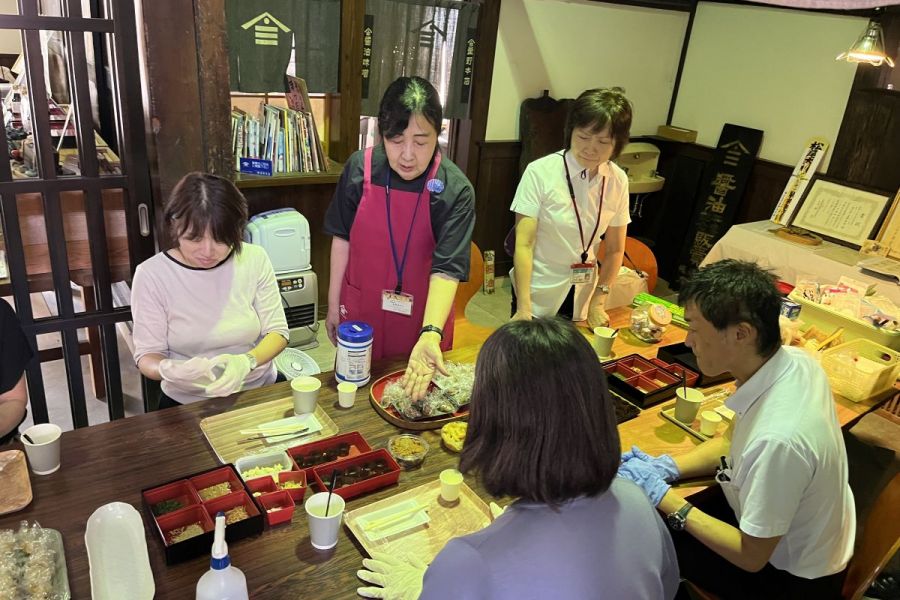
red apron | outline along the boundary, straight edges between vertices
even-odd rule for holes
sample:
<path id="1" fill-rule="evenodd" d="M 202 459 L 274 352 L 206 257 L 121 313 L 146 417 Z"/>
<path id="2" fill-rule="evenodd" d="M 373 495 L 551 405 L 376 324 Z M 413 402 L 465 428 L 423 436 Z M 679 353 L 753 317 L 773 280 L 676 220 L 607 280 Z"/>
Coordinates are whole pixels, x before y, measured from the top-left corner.
<path id="1" fill-rule="evenodd" d="M 390 214 L 397 258 L 402 261 L 408 234 L 410 238 L 403 275 L 403 292 L 413 295 L 412 315 L 407 316 L 382 310 L 382 291 L 395 289 L 398 279 L 387 224 L 387 195 L 385 186 L 371 182 L 372 147 L 365 150 L 363 192 L 350 232 L 350 255 L 341 290 L 341 321 L 364 321 L 374 329 L 373 358 L 408 357 L 418 339 L 421 330 L 430 281 L 433 254 L 436 247 L 430 216 L 430 192 L 424 189 L 422 193 L 400 191 L 392 186 Z M 442 352 L 452 348 L 454 315 L 452 308 L 443 330 Z M 434 179 L 442 156 L 437 152 L 425 181 Z"/>

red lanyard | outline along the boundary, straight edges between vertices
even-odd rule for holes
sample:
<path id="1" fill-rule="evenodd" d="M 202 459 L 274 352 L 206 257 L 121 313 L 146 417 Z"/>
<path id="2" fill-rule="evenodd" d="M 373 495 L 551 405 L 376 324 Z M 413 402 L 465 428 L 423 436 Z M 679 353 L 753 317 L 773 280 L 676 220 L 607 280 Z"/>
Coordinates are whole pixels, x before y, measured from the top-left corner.
<path id="1" fill-rule="evenodd" d="M 580 214 L 577 206 L 575 193 L 571 179 L 569 168 L 564 153 L 563 158 L 565 168 L 568 187 L 573 206 L 576 216 L 583 251 L 581 255 L 581 263 L 586 263 L 588 255 L 588 249 L 593 241 L 599 228 L 605 190 L 605 176 L 602 177 L 600 195 L 597 218 L 594 229 L 587 244 L 584 241 L 583 228 L 580 218 Z"/>

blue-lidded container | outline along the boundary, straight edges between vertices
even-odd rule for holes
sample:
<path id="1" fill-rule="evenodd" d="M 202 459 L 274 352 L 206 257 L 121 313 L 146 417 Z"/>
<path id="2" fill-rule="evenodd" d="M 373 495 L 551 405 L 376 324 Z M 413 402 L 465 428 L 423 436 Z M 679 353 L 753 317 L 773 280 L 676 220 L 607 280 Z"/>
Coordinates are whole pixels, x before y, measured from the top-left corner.
<path id="1" fill-rule="evenodd" d="M 335 377 L 338 382 L 349 382 L 361 387 L 369 382 L 372 356 L 373 334 L 373 328 L 369 324 L 359 321 L 348 321 L 340 324 L 337 333 L 338 343 L 336 357 Z"/>

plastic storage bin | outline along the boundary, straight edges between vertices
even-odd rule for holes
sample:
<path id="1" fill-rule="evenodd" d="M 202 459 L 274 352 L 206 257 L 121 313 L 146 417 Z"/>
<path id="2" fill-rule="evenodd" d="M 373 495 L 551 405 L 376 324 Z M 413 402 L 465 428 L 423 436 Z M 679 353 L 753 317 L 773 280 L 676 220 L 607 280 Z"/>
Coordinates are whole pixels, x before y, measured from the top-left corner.
<path id="1" fill-rule="evenodd" d="M 895 350 L 900 350 L 900 331 L 895 331 L 877 328 L 869 322 L 840 313 L 834 310 L 829 306 L 819 304 L 803 298 L 801 293 L 794 291 L 789 295 L 789 299 L 801 305 L 799 320 L 808 326 L 815 326 L 826 333 L 830 333 L 840 327 L 844 327 L 843 340 L 848 341 L 859 339 L 866 339 Z"/>
<path id="2" fill-rule="evenodd" d="M 829 379 L 833 391 L 856 403 L 880 394 L 892 388 L 900 371 L 900 353 L 866 339 L 857 339 L 824 351 L 821 363 Z"/>

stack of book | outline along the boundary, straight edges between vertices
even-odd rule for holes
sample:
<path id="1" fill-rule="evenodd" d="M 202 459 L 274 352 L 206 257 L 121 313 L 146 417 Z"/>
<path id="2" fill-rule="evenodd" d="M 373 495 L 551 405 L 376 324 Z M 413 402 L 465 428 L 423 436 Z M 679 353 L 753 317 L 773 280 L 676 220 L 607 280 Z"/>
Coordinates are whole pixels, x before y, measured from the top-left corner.
<path id="1" fill-rule="evenodd" d="M 235 160 L 235 168 L 239 171 L 241 158 L 254 158 L 272 161 L 272 173 L 311 172 L 319 172 L 327 170 L 325 159 L 321 143 L 312 114 L 306 111 L 299 111 L 261 103 L 258 115 L 253 115 L 234 107 L 232 111 L 232 143 Z"/>

